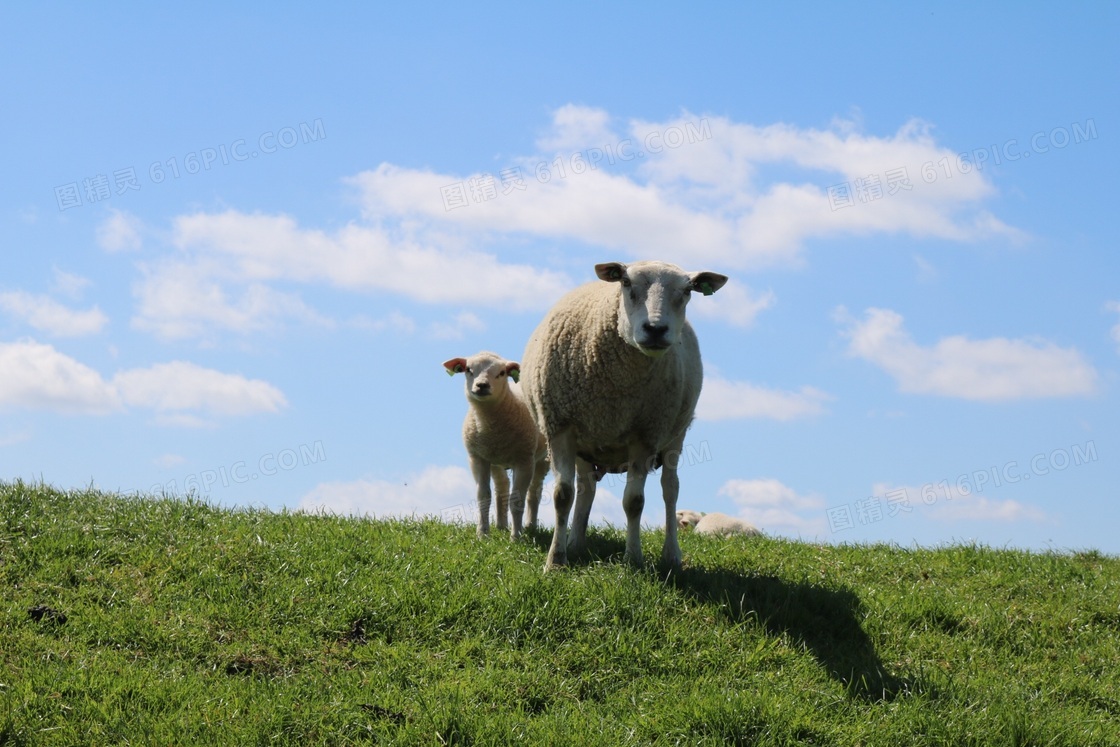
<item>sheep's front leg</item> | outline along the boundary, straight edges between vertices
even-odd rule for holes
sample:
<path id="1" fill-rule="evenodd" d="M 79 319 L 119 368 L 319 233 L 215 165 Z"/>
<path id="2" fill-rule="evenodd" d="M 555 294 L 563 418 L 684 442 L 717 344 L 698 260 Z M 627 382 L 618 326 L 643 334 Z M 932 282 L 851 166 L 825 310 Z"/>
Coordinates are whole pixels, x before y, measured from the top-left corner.
<path id="1" fill-rule="evenodd" d="M 586 551 L 586 536 L 591 510 L 596 492 L 596 483 L 593 466 L 584 460 L 577 457 L 576 464 L 576 489 L 575 508 L 568 540 L 568 552 L 574 555 L 579 555 Z"/>
<path id="2" fill-rule="evenodd" d="M 470 458 L 471 469 L 477 486 L 478 527 L 477 532 L 479 538 L 489 535 L 490 523 L 491 490 L 490 485 L 491 472 L 489 462 L 472 454 Z"/>
<path id="3" fill-rule="evenodd" d="M 647 454 L 636 454 L 632 452 L 627 474 L 627 480 L 623 497 L 623 508 L 627 517 L 627 528 L 625 556 L 630 563 L 640 567 L 643 563 L 640 532 L 642 511 L 645 503 L 644 490 L 649 465 L 652 461 Z"/>
<path id="4" fill-rule="evenodd" d="M 490 471 L 494 484 L 494 489 L 496 493 L 496 522 L 498 529 L 503 530 L 508 529 L 508 521 L 510 490 L 510 481 L 505 469 L 497 466 L 491 466 Z"/>
<path id="5" fill-rule="evenodd" d="M 509 494 L 509 505 L 512 521 L 511 541 L 519 538 L 522 532 L 522 526 L 525 498 L 528 489 L 533 476 L 533 462 L 531 461 L 515 466 L 513 470 L 513 478 L 512 489 Z"/>
<path id="6" fill-rule="evenodd" d="M 575 450 L 573 441 L 569 435 L 563 434 L 550 439 L 550 450 L 552 457 L 552 466 L 556 480 L 554 492 L 554 503 L 556 514 L 556 526 L 544 569 L 546 571 L 567 565 L 568 518 L 574 501 L 575 461 Z"/>
<path id="7" fill-rule="evenodd" d="M 676 570 L 681 567 L 682 559 L 678 539 L 678 523 L 676 509 L 679 492 L 678 465 L 683 447 L 684 438 L 683 434 L 665 450 L 661 452 L 662 464 L 661 484 L 665 508 L 665 537 L 662 553 L 662 564 Z"/>

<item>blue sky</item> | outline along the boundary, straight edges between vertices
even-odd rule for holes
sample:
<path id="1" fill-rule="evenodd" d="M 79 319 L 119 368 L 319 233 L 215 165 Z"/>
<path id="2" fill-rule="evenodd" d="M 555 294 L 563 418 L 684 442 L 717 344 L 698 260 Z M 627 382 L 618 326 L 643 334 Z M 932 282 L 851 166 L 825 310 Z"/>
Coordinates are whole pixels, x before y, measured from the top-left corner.
<path id="1" fill-rule="evenodd" d="M 222 504 L 473 519 L 473 490 L 459 431 L 467 402 L 439 364 L 489 348 L 513 360 L 550 304 L 569 288 L 592 279 L 595 262 L 662 259 L 731 276 L 726 288 L 689 306 L 705 358 L 706 384 L 681 474 L 681 507 L 742 515 L 772 534 L 831 542 L 891 541 L 905 546 L 974 541 L 999 546 L 1118 551 L 1120 275 L 1115 226 L 1120 13 L 1114 6 L 979 8 L 966 4 L 915 3 L 762 7 L 449 6 L 424 10 L 201 5 L 180 13 L 148 5 L 4 7 L 0 12 L 3 173 L 0 194 L 0 477 L 120 491 L 196 492 Z M 596 503 L 596 520 L 621 522 L 621 483 L 605 480 Z M 644 521 L 662 521 L 654 486 Z"/>

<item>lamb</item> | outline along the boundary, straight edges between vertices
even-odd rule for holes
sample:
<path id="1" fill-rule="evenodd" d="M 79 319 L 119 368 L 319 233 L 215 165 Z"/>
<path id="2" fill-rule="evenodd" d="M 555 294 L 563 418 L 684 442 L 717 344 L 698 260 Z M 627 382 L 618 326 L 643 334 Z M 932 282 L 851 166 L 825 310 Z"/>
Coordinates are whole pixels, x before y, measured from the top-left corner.
<path id="1" fill-rule="evenodd" d="M 491 477 L 497 492 L 497 525 L 500 530 L 507 528 L 507 506 L 512 515 L 511 540 L 521 536 L 523 513 L 527 501 L 528 529 L 536 528 L 543 481 L 549 469 L 546 442 L 534 422 L 517 384 L 520 368 L 517 362 L 508 361 L 493 353 L 483 351 L 469 358 L 453 358 L 443 364 L 448 374 L 464 373 L 466 377 L 466 395 L 470 406 L 463 424 L 463 439 L 468 452 L 472 473 L 477 485 L 477 498 L 479 515 L 478 536 L 486 536 L 490 530 Z M 506 471 L 510 467 L 513 474 L 512 493 Z"/>
<path id="2" fill-rule="evenodd" d="M 668 566 L 681 566 L 675 511 L 679 488 L 677 464 L 702 386 L 702 367 L 697 339 L 684 313 L 693 290 L 709 295 L 720 289 L 729 278 L 715 272 L 686 272 L 674 265 L 656 260 L 627 264 L 612 262 L 594 266 L 599 281 L 580 286 L 558 301 L 533 333 L 522 358 L 526 399 L 535 422 L 546 437 L 556 482 L 554 493 L 556 527 L 544 570 L 567 565 L 569 552 L 578 553 L 585 549 L 587 525 L 595 492 L 596 477 L 624 466 L 628 476 L 622 502 L 627 518 L 626 559 L 641 566 L 640 524 L 647 473 L 662 465 L 661 483 L 666 512 L 666 534 L 661 557 Z M 574 502 L 576 508 L 569 537 L 568 519 Z"/>
<path id="3" fill-rule="evenodd" d="M 676 511 L 678 524 L 682 529 L 692 527 L 696 533 L 722 536 L 727 537 L 735 535 L 752 536 L 757 536 L 762 533 L 754 526 L 740 519 L 721 513 L 704 513 L 688 510 Z"/>

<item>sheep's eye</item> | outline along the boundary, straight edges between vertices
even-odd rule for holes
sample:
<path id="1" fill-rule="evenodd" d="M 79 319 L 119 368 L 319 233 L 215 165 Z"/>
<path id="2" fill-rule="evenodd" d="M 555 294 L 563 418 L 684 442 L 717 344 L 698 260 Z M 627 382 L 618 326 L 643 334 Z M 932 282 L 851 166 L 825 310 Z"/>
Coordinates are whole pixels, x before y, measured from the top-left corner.
<path id="1" fill-rule="evenodd" d="M 630 279 L 624 276 L 620 281 L 623 288 L 631 288 L 631 283 Z"/>
<path id="2" fill-rule="evenodd" d="M 506 376 L 506 372 L 504 371 L 502 371 L 499 373 L 499 377 L 502 377 Z"/>

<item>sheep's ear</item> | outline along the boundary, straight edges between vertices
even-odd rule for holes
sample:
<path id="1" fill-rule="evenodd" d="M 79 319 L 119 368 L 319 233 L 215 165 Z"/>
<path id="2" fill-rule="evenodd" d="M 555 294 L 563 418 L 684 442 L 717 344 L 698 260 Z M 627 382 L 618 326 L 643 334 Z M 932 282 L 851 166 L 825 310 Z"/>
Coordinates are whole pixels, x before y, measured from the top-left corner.
<path id="1" fill-rule="evenodd" d="M 509 376 L 515 383 L 519 383 L 520 369 L 520 365 L 516 362 L 509 362 L 505 368 L 506 371 Z"/>
<path id="2" fill-rule="evenodd" d="M 451 376 L 465 371 L 467 362 L 465 358 L 454 358 L 445 362 L 443 365 L 448 375 Z"/>
<path id="3" fill-rule="evenodd" d="M 711 295 L 724 286 L 728 280 L 727 276 L 717 273 L 705 271 L 691 274 L 689 289 L 699 291 L 706 296 Z"/>
<path id="4" fill-rule="evenodd" d="M 595 269 L 598 278 L 608 282 L 619 282 L 625 277 L 626 265 L 622 263 L 615 262 L 596 264 Z"/>

